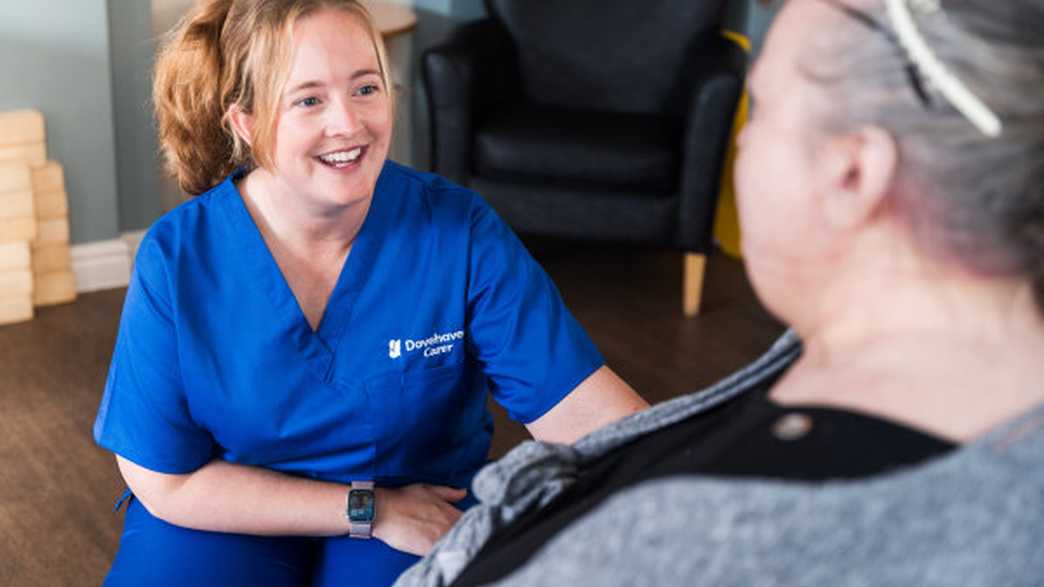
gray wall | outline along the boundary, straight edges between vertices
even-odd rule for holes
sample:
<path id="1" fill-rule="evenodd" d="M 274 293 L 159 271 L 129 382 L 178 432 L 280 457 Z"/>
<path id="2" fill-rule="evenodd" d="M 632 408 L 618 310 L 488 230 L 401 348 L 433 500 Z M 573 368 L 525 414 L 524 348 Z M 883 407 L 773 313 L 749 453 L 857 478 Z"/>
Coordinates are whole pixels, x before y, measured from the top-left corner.
<path id="1" fill-rule="evenodd" d="M 0 110 L 37 108 L 46 118 L 49 157 L 65 166 L 67 190 L 69 194 L 72 242 L 81 242 L 112 238 L 119 235 L 112 90 L 106 0 L 34 0 L 30 2 L 2 0 L 0 8 Z"/>
<path id="2" fill-rule="evenodd" d="M 119 226 L 122 232 L 146 227 L 162 213 L 155 129 L 151 109 L 151 72 L 154 60 L 155 46 L 152 36 L 152 16 L 149 2 L 142 0 L 108 0 L 108 14 L 111 53 L 119 217 Z"/>

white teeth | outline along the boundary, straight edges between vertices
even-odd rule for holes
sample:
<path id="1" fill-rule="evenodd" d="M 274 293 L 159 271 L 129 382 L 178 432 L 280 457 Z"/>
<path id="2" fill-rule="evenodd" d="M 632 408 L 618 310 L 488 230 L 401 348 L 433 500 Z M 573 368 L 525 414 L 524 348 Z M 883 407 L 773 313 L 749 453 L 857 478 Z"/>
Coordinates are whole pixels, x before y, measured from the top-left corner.
<path id="1" fill-rule="evenodd" d="M 361 154 L 362 149 L 360 146 L 349 151 L 340 151 L 320 156 L 319 158 L 324 162 L 331 164 L 347 163 L 356 160 Z"/>

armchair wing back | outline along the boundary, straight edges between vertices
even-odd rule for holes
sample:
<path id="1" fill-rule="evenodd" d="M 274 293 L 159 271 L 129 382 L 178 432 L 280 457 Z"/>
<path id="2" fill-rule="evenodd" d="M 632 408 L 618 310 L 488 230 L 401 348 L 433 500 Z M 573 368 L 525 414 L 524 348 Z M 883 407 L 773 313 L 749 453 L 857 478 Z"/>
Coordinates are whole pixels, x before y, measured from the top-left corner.
<path id="1" fill-rule="evenodd" d="M 687 84 L 684 74 L 707 33 L 718 33 L 724 3 L 704 0 L 644 0 L 640 1 L 581 0 L 487 0 L 490 15 L 501 24 L 513 42 L 517 57 L 517 68 L 524 97 L 533 103 L 572 109 L 598 109 L 607 111 L 639 113 L 680 111 Z"/>

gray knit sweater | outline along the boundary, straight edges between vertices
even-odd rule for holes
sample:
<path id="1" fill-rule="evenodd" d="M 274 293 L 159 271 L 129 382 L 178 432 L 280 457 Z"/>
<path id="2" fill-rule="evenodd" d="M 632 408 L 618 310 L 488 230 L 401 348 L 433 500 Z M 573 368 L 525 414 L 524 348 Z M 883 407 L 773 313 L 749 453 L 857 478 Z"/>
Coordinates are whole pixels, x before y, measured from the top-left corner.
<path id="1" fill-rule="evenodd" d="M 817 585 L 980 585 L 985 586 L 1044 585 L 1044 406 L 947 455 L 917 466 L 863 480 L 817 483 L 719 479 L 693 476 L 647 482 L 621 492 L 564 530 L 501 584 L 514 586 Z M 749 389 L 787 368 L 800 353 L 800 342 L 789 332 L 755 363 L 705 391 L 664 403 L 589 435 L 570 447 L 529 441 L 486 468 L 476 478 L 473 489 L 481 503 L 468 511 L 431 553 L 399 578 L 396 587 L 443 586 L 454 580 L 494 531 L 531 509 L 541 507 L 567 487 L 588 463 L 625 442 L 703 411 Z"/>

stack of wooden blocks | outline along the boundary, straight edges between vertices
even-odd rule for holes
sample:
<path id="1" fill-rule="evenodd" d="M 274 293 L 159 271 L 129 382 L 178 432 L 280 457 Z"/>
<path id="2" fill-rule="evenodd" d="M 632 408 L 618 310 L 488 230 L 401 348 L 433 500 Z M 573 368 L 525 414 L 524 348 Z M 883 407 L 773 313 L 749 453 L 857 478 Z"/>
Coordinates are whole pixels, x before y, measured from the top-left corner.
<path id="1" fill-rule="evenodd" d="M 35 219 L 30 167 L 23 163 L 0 162 L 0 324 L 28 320 L 33 317 L 33 283 L 31 265 L 31 242 L 36 236 L 37 225 Z"/>
<path id="2" fill-rule="evenodd" d="M 0 113 L 0 325 L 32 319 L 34 306 L 50 305 L 72 301 L 77 296 L 69 249 L 68 197 L 65 190 L 63 170 L 58 163 L 47 160 L 43 117 L 39 112 L 29 110 Z"/>
<path id="3" fill-rule="evenodd" d="M 51 161 L 32 170 L 32 185 L 37 226 L 37 234 L 32 246 L 32 262 L 34 281 L 34 305 L 41 306 L 70 302 L 76 298 L 76 285 L 72 267 L 69 245 L 70 227 L 68 216 L 68 199 L 65 188 L 63 169 L 58 163 Z"/>

